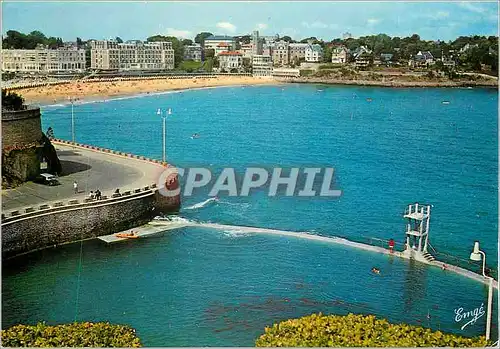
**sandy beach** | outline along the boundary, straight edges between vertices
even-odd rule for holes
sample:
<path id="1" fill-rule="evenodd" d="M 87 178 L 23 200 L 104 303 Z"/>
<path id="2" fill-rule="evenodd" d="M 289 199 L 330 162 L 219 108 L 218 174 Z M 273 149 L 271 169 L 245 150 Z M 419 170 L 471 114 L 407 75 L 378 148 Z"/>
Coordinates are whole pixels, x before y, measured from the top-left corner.
<path id="1" fill-rule="evenodd" d="M 23 96 L 28 104 L 41 104 L 64 103 L 68 101 L 68 97 L 72 97 L 80 100 L 104 99 L 112 97 L 116 97 L 147 93 L 153 93 L 174 90 L 208 87 L 240 85 L 253 85 L 274 84 L 278 83 L 272 79 L 244 76 L 219 76 L 215 78 L 205 78 L 169 79 L 136 80 L 128 81 L 92 82 L 77 81 L 65 84 L 22 89 L 15 91 Z"/>
<path id="2" fill-rule="evenodd" d="M 429 81 L 425 79 L 418 81 L 407 81 L 400 77 L 386 81 L 381 81 L 366 79 L 344 79 L 309 77 L 305 77 L 289 79 L 274 79 L 244 76 L 219 76 L 210 78 L 203 77 L 176 79 L 153 79 L 97 82 L 80 80 L 64 84 L 35 87 L 17 90 L 25 99 L 28 104 L 50 104 L 67 103 L 70 96 L 78 100 L 97 100 L 148 93 L 153 93 L 185 89 L 236 85 L 240 86 L 291 83 L 305 83 L 374 86 L 395 87 L 464 87 L 468 86 L 485 87 L 498 87 L 498 81 L 494 79 L 475 81 Z"/>

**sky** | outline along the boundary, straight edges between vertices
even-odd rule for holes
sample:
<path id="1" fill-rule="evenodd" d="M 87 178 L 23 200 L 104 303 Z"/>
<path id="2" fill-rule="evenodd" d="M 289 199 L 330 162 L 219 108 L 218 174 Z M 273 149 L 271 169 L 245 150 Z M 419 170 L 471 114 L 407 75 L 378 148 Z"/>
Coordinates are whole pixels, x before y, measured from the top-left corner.
<path id="1" fill-rule="evenodd" d="M 11 29 L 26 33 L 39 29 L 47 36 L 61 37 L 64 41 L 75 41 L 77 36 L 84 40 L 114 38 L 118 36 L 125 40 L 139 39 L 144 40 L 149 36 L 160 34 L 192 39 L 198 33 L 204 31 L 222 35 L 246 35 L 257 29 L 261 35 L 288 35 L 295 39 L 301 39 L 313 36 L 328 41 L 340 37 L 347 31 L 355 37 L 383 33 L 393 36 L 405 37 L 417 33 L 424 40 L 451 40 L 463 35 L 498 35 L 498 2 L 404 2 L 400 1 L 302 2 L 190 2 L 186 1 L 172 2 L 147 1 L 127 2 L 79 2 L 75 1 L 57 2 L 26 2 L 2 1 L 2 34 Z"/>

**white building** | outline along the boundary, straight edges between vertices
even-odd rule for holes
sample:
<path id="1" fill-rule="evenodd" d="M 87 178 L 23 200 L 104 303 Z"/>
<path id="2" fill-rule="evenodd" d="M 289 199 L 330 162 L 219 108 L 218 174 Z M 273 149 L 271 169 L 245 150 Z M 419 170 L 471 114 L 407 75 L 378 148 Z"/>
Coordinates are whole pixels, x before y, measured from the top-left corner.
<path id="1" fill-rule="evenodd" d="M 347 63 L 348 55 L 348 50 L 345 46 L 341 45 L 339 46 L 335 46 L 332 50 L 332 58 L 331 62 L 337 64 L 343 64 Z"/>
<path id="2" fill-rule="evenodd" d="M 111 69 L 132 70 L 136 69 L 141 70 L 168 70 L 174 68 L 174 52 L 171 42 L 150 42 L 144 43 L 138 40 L 128 41 L 125 43 L 118 43 L 115 40 L 91 41 L 91 69 Z"/>
<path id="3" fill-rule="evenodd" d="M 268 77 L 272 76 L 273 70 L 273 65 L 272 61 L 271 56 L 267 55 L 254 55 L 252 58 L 252 72 L 253 76 L 257 76 L 262 77 L 266 76 Z"/>
<path id="4" fill-rule="evenodd" d="M 229 46 L 229 51 L 234 51 L 236 47 L 236 43 L 234 38 L 229 36 L 216 36 L 212 35 L 204 40 L 204 49 L 212 49 L 216 51 L 220 44 L 224 44 L 220 46 Z"/>
<path id="5" fill-rule="evenodd" d="M 184 46 L 184 60 L 190 60 L 198 62 L 201 62 L 202 58 L 202 49 L 200 45 L 198 44 L 192 44 L 194 45 L 190 45 Z"/>
<path id="6" fill-rule="evenodd" d="M 281 66 L 288 65 L 289 63 L 289 43 L 285 41 L 281 40 L 283 41 L 275 42 L 272 48 L 272 55 L 274 64 Z"/>
<path id="7" fill-rule="evenodd" d="M 224 70 L 227 72 L 229 72 L 233 69 L 241 70 L 243 63 L 243 58 L 241 52 L 230 51 L 228 52 L 224 52 L 220 53 L 219 58 L 219 67 L 221 71 Z"/>
<path id="8" fill-rule="evenodd" d="M 60 72 L 83 71 L 86 67 L 85 50 L 73 48 L 60 48 L 56 49 L 36 49 L 32 50 L 12 49 L 2 49 L 2 70 L 12 72 L 37 72 L 41 73 L 56 72 Z"/>
<path id="9" fill-rule="evenodd" d="M 274 68 L 273 71 L 273 76 L 279 78 L 287 78 L 300 77 L 300 71 L 299 69 L 291 68 Z"/>
<path id="10" fill-rule="evenodd" d="M 289 56 L 290 54 L 289 61 L 290 63 L 297 62 L 302 62 L 306 57 L 306 50 L 310 45 L 306 43 L 290 43 L 289 46 Z"/>
<path id="11" fill-rule="evenodd" d="M 321 62 L 323 58 L 323 51 L 322 47 L 318 44 L 314 44 L 308 46 L 305 51 L 305 58 L 306 62 Z"/>
<path id="12" fill-rule="evenodd" d="M 253 46 L 250 42 L 250 44 L 242 44 L 240 50 L 237 51 L 241 52 L 244 58 L 252 58 L 254 50 Z"/>

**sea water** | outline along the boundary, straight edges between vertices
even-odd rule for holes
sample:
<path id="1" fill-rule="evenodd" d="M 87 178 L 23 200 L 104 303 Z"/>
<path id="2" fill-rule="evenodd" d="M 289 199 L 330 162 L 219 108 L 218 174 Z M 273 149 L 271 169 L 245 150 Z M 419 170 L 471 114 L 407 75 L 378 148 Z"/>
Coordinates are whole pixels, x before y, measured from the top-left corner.
<path id="1" fill-rule="evenodd" d="M 361 242 L 372 238 L 404 240 L 404 208 L 411 202 L 431 203 L 430 243 L 439 252 L 467 259 L 476 240 L 480 241 L 490 267 L 497 266 L 497 111 L 498 99 L 496 89 L 405 89 L 287 84 L 275 86 L 217 88 L 152 95 L 75 105 L 76 141 L 160 159 L 162 155 L 162 121 L 156 109 L 173 109 L 167 120 L 167 161 L 180 167 L 234 168 L 259 167 L 334 167 L 335 187 L 343 191 L 341 198 L 268 197 L 266 191 L 256 191 L 248 197 L 229 197 L 221 193 L 219 200 L 208 200 L 205 190 L 184 198 L 180 216 L 188 220 L 308 232 L 329 236 L 341 236 Z M 463 329 L 464 321 L 456 321 L 455 310 L 473 311 L 486 303 L 487 288 L 477 282 L 421 264 L 324 242 L 242 232 L 237 229 L 222 231 L 188 227 L 150 238 L 108 246 L 96 240 L 40 252 L 5 264 L 3 272 L 3 328 L 18 323 L 89 321 L 107 321 L 132 325 L 146 346 L 212 346 L 217 345 L 252 346 L 257 336 L 271 323 L 316 312 L 336 314 L 363 313 L 469 336 L 484 334 L 485 316 Z M 67 105 L 42 108 L 43 129 L 52 126 L 56 137 L 71 140 L 71 109 Z M 370 272 L 374 265 L 382 271 L 377 275 Z M 493 322 L 496 329 L 496 301 Z"/>

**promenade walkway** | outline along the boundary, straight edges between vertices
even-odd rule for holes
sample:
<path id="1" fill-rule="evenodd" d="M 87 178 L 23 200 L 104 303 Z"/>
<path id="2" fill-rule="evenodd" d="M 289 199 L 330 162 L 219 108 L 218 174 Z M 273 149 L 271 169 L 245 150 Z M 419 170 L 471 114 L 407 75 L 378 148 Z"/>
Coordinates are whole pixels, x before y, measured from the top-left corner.
<path id="1" fill-rule="evenodd" d="M 89 192 L 99 189 L 103 195 L 111 196 L 116 189 L 120 188 L 121 193 L 125 189 L 141 188 L 156 183 L 160 175 L 165 168 L 161 163 L 156 163 L 135 157 L 131 157 L 126 154 L 121 155 L 83 147 L 69 145 L 53 141 L 64 171 L 58 179 L 61 185 L 51 186 L 29 182 L 23 184 L 17 188 L 2 190 L 2 212 L 13 210 L 29 206 L 34 206 L 51 202 L 77 199 L 82 200 L 88 197 Z M 74 193 L 73 184 L 76 180 L 78 184 L 78 194 Z"/>

